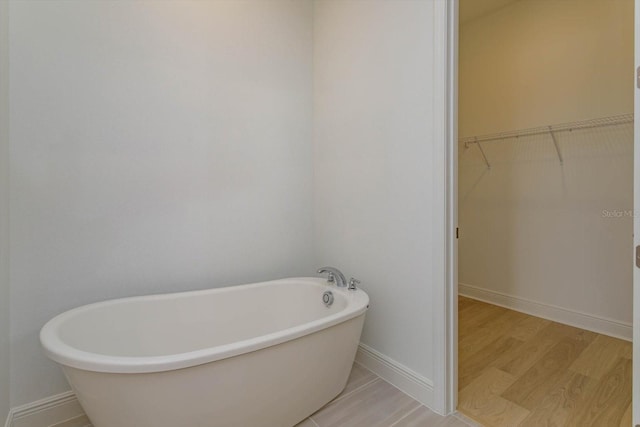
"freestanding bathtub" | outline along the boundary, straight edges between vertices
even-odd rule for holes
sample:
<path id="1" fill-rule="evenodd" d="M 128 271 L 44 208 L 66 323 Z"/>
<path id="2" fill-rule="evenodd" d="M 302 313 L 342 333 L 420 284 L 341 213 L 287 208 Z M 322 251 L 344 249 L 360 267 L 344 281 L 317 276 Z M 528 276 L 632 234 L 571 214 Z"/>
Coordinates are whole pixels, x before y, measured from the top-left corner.
<path id="1" fill-rule="evenodd" d="M 293 426 L 334 398 L 344 388 L 353 363 L 369 301 L 367 294 L 361 290 L 352 291 L 327 285 L 326 280 L 317 278 L 294 278 L 201 291 L 129 298 L 96 303 L 71 310 L 54 318 L 43 327 L 40 337 L 46 355 L 61 365 L 82 406 L 95 427 L 282 427 Z M 323 303 L 323 293 L 329 290 L 335 295 L 334 303 L 328 307 Z"/>

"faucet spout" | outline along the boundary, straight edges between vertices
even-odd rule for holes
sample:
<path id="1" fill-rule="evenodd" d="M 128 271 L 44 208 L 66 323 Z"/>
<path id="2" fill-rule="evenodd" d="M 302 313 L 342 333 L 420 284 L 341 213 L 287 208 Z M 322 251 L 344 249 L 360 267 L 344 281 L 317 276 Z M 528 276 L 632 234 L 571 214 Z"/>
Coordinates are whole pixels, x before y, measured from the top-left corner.
<path id="1" fill-rule="evenodd" d="M 336 268 L 327 266 L 321 268 L 316 271 L 320 274 L 325 273 L 329 273 L 329 275 L 334 277 L 337 287 L 348 287 L 347 281 L 345 277 L 341 271 Z"/>

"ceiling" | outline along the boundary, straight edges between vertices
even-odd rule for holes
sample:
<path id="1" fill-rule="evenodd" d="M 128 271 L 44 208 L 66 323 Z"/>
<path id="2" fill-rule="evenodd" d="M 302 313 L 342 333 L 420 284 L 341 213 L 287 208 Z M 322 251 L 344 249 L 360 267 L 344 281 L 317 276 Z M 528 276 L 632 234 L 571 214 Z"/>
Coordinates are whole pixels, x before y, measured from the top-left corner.
<path id="1" fill-rule="evenodd" d="M 459 19 L 460 25 L 484 15 L 492 12 L 518 0 L 460 0 L 459 11 Z"/>

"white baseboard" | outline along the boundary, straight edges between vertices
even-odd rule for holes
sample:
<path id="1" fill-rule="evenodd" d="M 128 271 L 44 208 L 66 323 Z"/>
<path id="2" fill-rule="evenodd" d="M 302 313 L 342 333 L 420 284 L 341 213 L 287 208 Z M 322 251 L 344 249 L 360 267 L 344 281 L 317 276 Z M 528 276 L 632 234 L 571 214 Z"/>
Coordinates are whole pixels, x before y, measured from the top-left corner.
<path id="1" fill-rule="evenodd" d="M 367 368 L 405 393 L 428 407 L 432 407 L 434 390 L 432 381 L 411 370 L 407 367 L 369 347 L 364 344 L 360 344 L 356 357 L 356 362 Z M 74 393 L 70 391 L 11 409 L 5 427 L 48 427 L 76 417 L 85 415 Z"/>
<path id="2" fill-rule="evenodd" d="M 356 356 L 356 362 L 370 370 L 402 391 L 428 407 L 432 407 L 433 397 L 433 382 L 418 374 L 405 366 L 369 347 L 364 344 L 360 344 Z M 4 427 L 48 427 L 76 417 L 85 415 L 74 393 L 70 391 L 11 409 Z"/>
<path id="3" fill-rule="evenodd" d="M 356 362 L 369 370 L 426 406 L 432 409 L 434 400 L 434 389 L 433 382 L 394 360 L 386 356 L 366 345 L 361 343 L 356 354 Z"/>
<path id="4" fill-rule="evenodd" d="M 48 427 L 85 414 L 72 390 L 57 395 L 11 409 L 4 427 Z"/>
<path id="5" fill-rule="evenodd" d="M 585 313 L 556 306 L 533 301 L 523 298 L 517 297 L 467 284 L 460 283 L 457 288 L 460 295 L 528 314 L 606 335 L 630 341 L 632 340 L 632 324 Z"/>

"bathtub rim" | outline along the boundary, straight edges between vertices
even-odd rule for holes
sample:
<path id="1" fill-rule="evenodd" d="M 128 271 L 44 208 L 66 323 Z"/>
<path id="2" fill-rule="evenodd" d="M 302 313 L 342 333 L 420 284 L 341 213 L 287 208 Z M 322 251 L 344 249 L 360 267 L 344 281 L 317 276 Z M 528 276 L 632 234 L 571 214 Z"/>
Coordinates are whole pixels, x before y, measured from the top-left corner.
<path id="1" fill-rule="evenodd" d="M 164 372 L 187 368 L 241 355 L 276 345 L 308 335 L 363 315 L 369 307 L 369 296 L 361 289 L 351 291 L 328 285 L 325 279 L 312 277 L 295 277 L 255 283 L 191 291 L 146 295 L 113 299 L 84 305 L 64 312 L 49 320 L 40 331 L 40 342 L 46 356 L 59 364 L 82 370 L 97 372 L 126 374 Z M 159 356 L 113 356 L 84 351 L 71 346 L 63 341 L 58 334 L 59 327 L 67 320 L 83 312 L 96 308 L 101 308 L 134 301 L 153 301 L 226 292 L 232 292 L 238 288 L 248 289 L 256 287 L 264 287 L 280 283 L 299 283 L 302 282 L 322 287 L 342 295 L 347 303 L 346 307 L 336 313 L 308 322 L 264 335 L 213 347 L 186 352 Z"/>

